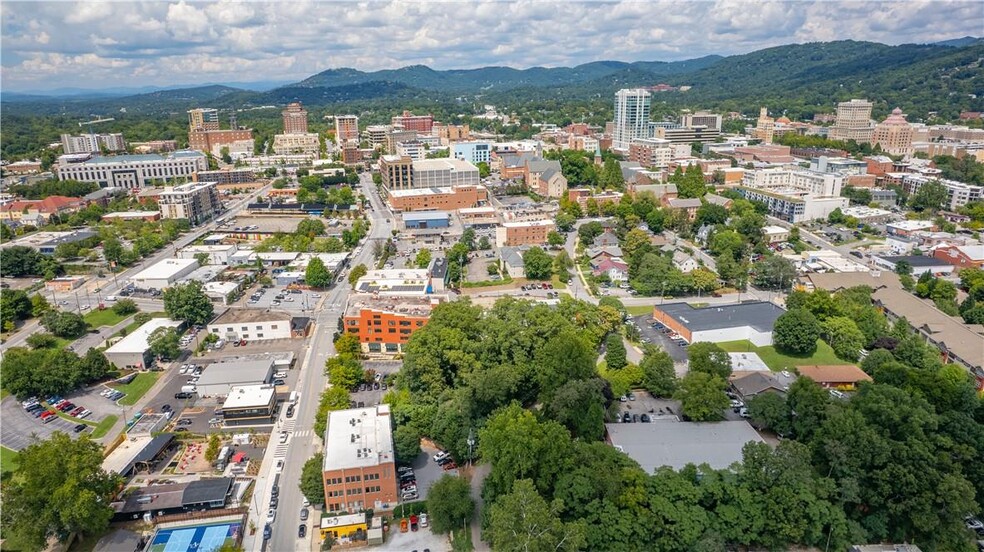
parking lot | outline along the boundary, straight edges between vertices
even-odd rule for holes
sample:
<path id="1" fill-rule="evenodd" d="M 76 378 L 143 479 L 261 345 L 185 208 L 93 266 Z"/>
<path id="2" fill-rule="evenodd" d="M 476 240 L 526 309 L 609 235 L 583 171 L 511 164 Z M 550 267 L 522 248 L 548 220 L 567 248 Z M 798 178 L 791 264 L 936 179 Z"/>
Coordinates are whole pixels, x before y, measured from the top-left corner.
<path id="1" fill-rule="evenodd" d="M 653 322 L 652 315 L 648 314 L 632 317 L 641 334 L 643 342 L 657 345 L 667 352 L 673 359 L 675 363 L 682 363 L 687 361 L 687 352 L 686 348 L 679 345 L 671 340 L 668 336 L 652 326 Z"/>
<path id="2" fill-rule="evenodd" d="M 623 422 L 625 413 L 636 423 L 643 422 L 642 417 L 645 413 L 650 422 L 665 418 L 676 418 L 680 411 L 680 401 L 652 397 L 646 390 L 634 390 L 626 401 L 618 403 L 618 412 L 619 418 L 616 423 Z"/>
<path id="3" fill-rule="evenodd" d="M 46 424 L 26 411 L 15 397 L 11 396 L 3 400 L 0 406 L 3 422 L 0 426 L 0 442 L 3 446 L 16 451 L 22 450 L 32 443 L 34 436 L 41 440 L 46 440 L 57 430 L 72 436 L 78 435 L 73 430 L 76 424 L 63 419 L 57 418 Z M 92 432 L 88 429 L 82 433 Z"/>
<path id="4" fill-rule="evenodd" d="M 286 290 L 285 286 L 275 286 L 268 288 L 262 288 L 257 285 L 249 290 L 236 302 L 229 306 L 246 307 L 260 309 L 270 309 L 297 313 L 305 311 L 311 311 L 315 308 L 322 297 L 322 293 L 308 290 Z M 250 298 L 254 293 L 258 295 L 258 300 L 254 302 Z"/>
<path id="5" fill-rule="evenodd" d="M 446 471 L 432 459 L 433 455 L 440 451 L 436 448 L 428 446 L 423 446 L 421 454 L 416 458 L 410 466 L 414 472 L 419 500 L 426 500 L 429 490 L 437 480 L 441 478 L 444 474 L 457 474 L 457 470 L 450 470 Z"/>
<path id="6" fill-rule="evenodd" d="M 450 546 L 447 537 L 433 533 L 430 528 L 420 528 L 416 531 L 409 531 L 405 533 L 401 533 L 399 529 L 399 520 L 395 520 L 391 525 L 390 536 L 389 540 L 377 548 L 384 551 L 397 551 L 428 550 L 435 552 L 450 550 Z"/>

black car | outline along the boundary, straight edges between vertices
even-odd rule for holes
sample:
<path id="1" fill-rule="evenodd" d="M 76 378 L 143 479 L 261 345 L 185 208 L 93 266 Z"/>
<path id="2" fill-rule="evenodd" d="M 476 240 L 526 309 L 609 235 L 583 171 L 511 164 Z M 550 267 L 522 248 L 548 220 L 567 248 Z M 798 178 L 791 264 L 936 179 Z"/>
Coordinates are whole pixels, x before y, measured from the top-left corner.
<path id="1" fill-rule="evenodd" d="M 631 415 L 627 412 L 625 412 L 622 417 L 622 421 L 623 423 L 627 423 L 631 422 Z"/>
<path id="2" fill-rule="evenodd" d="M 637 414 L 633 414 L 632 417 L 632 422 L 634 423 L 638 423 L 639 421 L 639 415 Z"/>
<path id="3" fill-rule="evenodd" d="M 87 426 L 81 423 L 76 425 L 73 429 L 74 433 L 79 433 L 85 430 Z"/>
<path id="4" fill-rule="evenodd" d="M 271 528 L 269 524 L 264 525 L 263 534 L 263 538 L 264 540 L 268 540 L 272 537 L 272 532 Z"/>
<path id="5" fill-rule="evenodd" d="M 192 397 L 192 393 L 184 392 L 179 392 L 174 395 L 175 399 L 188 399 Z"/>
<path id="6" fill-rule="evenodd" d="M 173 431 L 178 432 L 186 432 L 190 430 L 186 427 L 178 427 Z"/>
<path id="7" fill-rule="evenodd" d="M 274 385 L 279 386 L 285 385 L 285 380 L 281 379 L 275 379 L 273 382 Z"/>
<path id="8" fill-rule="evenodd" d="M 292 418 L 294 414 L 296 408 L 292 405 L 287 408 L 286 413 L 286 417 L 288 418 Z"/>
<path id="9" fill-rule="evenodd" d="M 298 526 L 298 538 L 304 538 L 306 535 L 306 525 L 302 524 Z"/>
<path id="10" fill-rule="evenodd" d="M 162 406 L 160 410 L 163 412 L 169 412 L 173 410 L 171 406 L 168 404 L 166 404 Z"/>

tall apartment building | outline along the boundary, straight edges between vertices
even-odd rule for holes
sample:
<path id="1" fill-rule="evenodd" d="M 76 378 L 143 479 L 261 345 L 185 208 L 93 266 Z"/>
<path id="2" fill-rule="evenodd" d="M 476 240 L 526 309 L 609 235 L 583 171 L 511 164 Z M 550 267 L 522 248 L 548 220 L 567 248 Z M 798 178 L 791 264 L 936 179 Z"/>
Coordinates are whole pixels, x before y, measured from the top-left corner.
<path id="1" fill-rule="evenodd" d="M 775 131 L 775 120 L 768 115 L 768 111 L 766 107 L 761 107 L 759 117 L 757 121 L 756 126 L 752 133 L 753 138 L 758 139 L 767 144 L 772 143 Z"/>
<path id="2" fill-rule="evenodd" d="M 681 118 L 681 126 L 686 127 L 702 126 L 720 131 L 722 128 L 722 115 L 703 111 L 699 111 L 695 113 L 684 113 Z"/>
<path id="3" fill-rule="evenodd" d="M 412 176 L 413 170 L 413 160 L 408 157 L 403 157 L 392 155 L 385 155 L 380 157 L 379 166 L 379 170 L 384 188 L 389 191 L 398 190 L 408 190 L 413 188 Z"/>
<path id="4" fill-rule="evenodd" d="M 395 128 L 385 135 L 385 150 L 387 154 L 397 154 L 397 144 L 410 141 L 418 140 L 418 135 L 417 131 L 411 130 L 404 130 Z"/>
<path id="5" fill-rule="evenodd" d="M 392 127 L 388 125 L 371 125 L 366 128 L 366 135 L 369 147 L 373 149 L 384 148 L 387 146 L 387 136 L 392 129 Z"/>
<path id="6" fill-rule="evenodd" d="M 628 152 L 632 139 L 648 137 L 648 131 L 651 101 L 651 93 L 644 89 L 622 89 L 616 93 L 614 110 L 613 140 L 612 145 L 613 149 Z"/>
<path id="7" fill-rule="evenodd" d="M 955 211 L 970 202 L 984 200 L 984 187 L 969 184 L 957 181 L 915 174 L 904 174 L 901 184 L 904 191 L 911 195 L 915 194 L 923 184 L 930 182 L 938 182 L 947 188 L 948 197 L 945 206 L 949 211 Z"/>
<path id="8" fill-rule="evenodd" d="M 458 142 L 451 145 L 451 157 L 467 161 L 476 164 L 482 162 L 487 163 L 491 163 L 492 143 L 480 141 L 469 141 L 467 142 Z"/>
<path id="9" fill-rule="evenodd" d="M 302 106 L 300 102 L 291 102 L 282 112 L 284 130 L 284 134 L 304 134 L 308 133 L 308 112 Z"/>
<path id="10" fill-rule="evenodd" d="M 338 115 L 334 117 L 335 122 L 336 142 L 341 145 L 347 142 L 359 142 L 359 118 L 355 115 Z"/>
<path id="11" fill-rule="evenodd" d="M 449 124 L 438 127 L 438 135 L 440 144 L 445 145 L 449 145 L 455 142 L 462 141 L 466 141 L 471 139 L 470 134 L 470 129 L 469 125 L 455 125 Z"/>
<path id="12" fill-rule="evenodd" d="M 343 319 L 343 326 L 345 333 L 357 336 L 364 352 L 372 354 L 388 354 L 393 355 L 401 353 L 412 334 L 424 326 L 429 319 L 431 312 L 438 302 L 434 296 L 382 296 L 372 293 L 357 293 L 350 294 Z"/>
<path id="13" fill-rule="evenodd" d="M 205 131 L 216 130 L 220 130 L 218 111 L 212 108 L 197 108 L 188 111 L 189 123 L 189 130 Z"/>
<path id="14" fill-rule="evenodd" d="M 139 188 L 150 185 L 154 181 L 168 182 L 178 179 L 191 180 L 195 172 L 207 170 L 207 158 L 201 153 L 196 151 L 182 150 L 165 157 L 157 154 L 106 156 L 93 156 L 82 154 L 61 156 L 56 171 L 59 179 L 96 183 L 101 187 Z"/>
<path id="15" fill-rule="evenodd" d="M 279 154 L 300 154 L 316 156 L 320 153 L 320 136 L 316 133 L 287 133 L 274 135 L 273 153 Z"/>
<path id="16" fill-rule="evenodd" d="M 98 153 L 104 150 L 110 152 L 126 151 L 126 145 L 122 133 L 114 133 L 112 134 L 87 134 L 76 136 L 65 134 L 61 134 L 61 141 L 63 149 L 63 153 L 67 154 L 90 153 Z"/>
<path id="17" fill-rule="evenodd" d="M 900 108 L 895 108 L 887 118 L 875 126 L 872 138 L 872 146 L 880 146 L 882 151 L 890 155 L 899 155 L 908 157 L 912 155 L 914 151 L 913 145 L 914 129 L 906 120 Z"/>
<path id="18" fill-rule="evenodd" d="M 631 141 L 629 149 L 628 160 L 632 162 L 636 162 L 645 167 L 651 167 L 664 168 L 668 166 L 673 158 L 673 149 L 669 140 L 656 138 L 638 138 Z"/>
<path id="19" fill-rule="evenodd" d="M 834 209 L 847 207 L 849 203 L 847 198 L 839 197 L 844 178 L 838 174 L 820 173 L 810 171 L 779 169 L 763 169 L 765 170 L 746 171 L 742 183 L 736 190 L 747 199 L 760 201 L 766 204 L 771 214 L 789 222 L 798 222 L 826 218 Z"/>
<path id="20" fill-rule="evenodd" d="M 676 126 L 668 127 L 657 126 L 652 128 L 652 137 L 668 140 L 671 144 L 681 144 L 688 145 L 695 142 L 706 143 L 715 143 L 720 136 L 720 131 L 710 128 L 701 126 L 685 127 L 680 127 Z"/>
<path id="21" fill-rule="evenodd" d="M 357 512 L 369 509 L 376 511 L 390 510 L 397 505 L 399 484 L 396 472 L 393 439 L 393 423 L 391 419 L 389 404 L 381 404 L 371 407 L 329 412 L 324 438 L 325 444 L 323 470 L 325 508 L 326 512 Z"/>
<path id="22" fill-rule="evenodd" d="M 871 123 L 871 113 L 873 104 L 865 99 L 853 99 L 847 102 L 840 102 L 837 107 L 835 122 L 828 132 L 829 139 L 844 141 L 853 140 L 858 143 L 870 143 L 872 138 L 873 130 Z"/>
<path id="23" fill-rule="evenodd" d="M 214 182 L 193 182 L 173 187 L 166 187 L 157 198 L 162 218 L 187 218 L 193 227 L 209 220 L 222 211 L 222 206 Z"/>
<path id="24" fill-rule="evenodd" d="M 391 126 L 401 128 L 405 130 L 411 130 L 425 134 L 431 134 L 434 122 L 432 114 L 424 115 L 414 115 L 409 111 L 403 111 L 402 115 L 391 117 Z"/>

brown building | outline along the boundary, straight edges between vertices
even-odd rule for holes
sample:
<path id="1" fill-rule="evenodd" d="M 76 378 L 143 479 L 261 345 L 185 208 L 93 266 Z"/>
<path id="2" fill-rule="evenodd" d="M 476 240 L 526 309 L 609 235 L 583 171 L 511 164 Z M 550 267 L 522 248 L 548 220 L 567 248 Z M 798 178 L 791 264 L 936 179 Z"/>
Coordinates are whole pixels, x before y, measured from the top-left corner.
<path id="1" fill-rule="evenodd" d="M 448 145 L 454 142 L 470 140 L 470 129 L 469 125 L 450 125 L 437 127 L 439 128 L 438 134 L 441 144 Z"/>
<path id="2" fill-rule="evenodd" d="M 397 296 L 380 296 L 364 293 L 350 295 L 343 320 L 344 332 L 358 337 L 364 352 L 372 354 L 399 354 L 413 333 L 425 325 L 435 304 L 430 297 L 422 296 L 401 297 Z"/>
<path id="3" fill-rule="evenodd" d="M 387 155 L 381 157 L 379 163 L 379 169 L 384 188 L 389 191 L 400 190 L 408 190 L 412 188 L 412 184 L 413 162 L 411 158 L 406 156 L 399 156 Z"/>
<path id="4" fill-rule="evenodd" d="M 812 379 L 822 387 L 849 390 L 854 390 L 859 382 L 871 382 L 872 378 L 857 366 L 853 365 L 803 365 L 796 368 L 801 377 Z"/>
<path id="5" fill-rule="evenodd" d="M 224 146 L 230 146 L 239 141 L 253 141 L 252 129 L 242 129 L 220 130 L 217 129 L 213 130 L 189 130 L 189 148 L 204 152 L 213 152 L 216 148 L 220 148 Z"/>
<path id="6" fill-rule="evenodd" d="M 188 111 L 189 121 L 189 131 L 200 131 L 219 130 L 218 110 L 211 108 L 197 108 Z"/>
<path id="7" fill-rule="evenodd" d="M 675 198 L 677 199 L 670 199 L 665 202 L 666 206 L 673 211 L 683 211 L 687 214 L 688 220 L 692 221 L 695 220 L 697 211 L 702 205 L 700 199 L 693 198 L 685 199 Z"/>
<path id="8" fill-rule="evenodd" d="M 389 404 L 381 404 L 372 407 L 329 412 L 324 439 L 325 446 L 323 472 L 326 512 L 357 512 L 369 509 L 376 511 L 390 510 L 397 505 L 399 485 L 395 467 L 392 423 Z"/>
<path id="9" fill-rule="evenodd" d="M 980 245 L 963 246 L 950 245 L 939 247 L 933 251 L 933 257 L 960 268 L 984 268 L 984 246 Z"/>
<path id="10" fill-rule="evenodd" d="M 414 115 L 408 111 L 403 111 L 402 115 L 391 117 L 391 125 L 395 127 L 400 127 L 406 130 L 412 130 L 420 133 L 429 135 L 432 131 L 434 122 L 432 114 L 424 115 Z"/>
<path id="11" fill-rule="evenodd" d="M 881 150 L 890 155 L 911 156 L 913 152 L 914 129 L 906 120 L 900 108 L 895 108 L 889 117 L 874 127 L 872 139 L 872 145 L 880 146 Z"/>
<path id="12" fill-rule="evenodd" d="M 547 241 L 547 235 L 556 229 L 554 222 L 548 219 L 540 220 L 520 222 L 507 222 L 496 228 L 496 241 L 497 247 L 516 247 L 524 245 L 544 245 Z"/>
<path id="13" fill-rule="evenodd" d="M 343 164 L 350 165 L 361 163 L 363 160 L 363 156 L 362 152 L 355 143 L 349 142 L 342 147 L 342 160 Z"/>
<path id="14" fill-rule="evenodd" d="M 488 202 L 488 192 L 484 186 L 468 185 L 460 185 L 451 187 L 416 189 L 397 189 L 389 192 L 389 202 L 392 209 L 400 211 L 426 211 L 431 210 L 452 211 L 479 206 Z"/>
<path id="15" fill-rule="evenodd" d="M 862 158 L 867 164 L 866 174 L 870 175 L 879 176 L 889 172 L 894 172 L 894 161 L 886 156 L 880 155 L 878 156 L 869 156 Z"/>
<path id="16" fill-rule="evenodd" d="M 359 118 L 355 115 L 339 115 L 334 117 L 335 121 L 336 142 L 341 145 L 347 142 L 354 142 L 358 143 L 359 139 Z"/>
<path id="17" fill-rule="evenodd" d="M 307 121 L 308 112 L 302 106 L 300 102 L 292 102 L 282 111 L 282 115 L 284 128 L 284 134 L 304 134 L 308 132 L 308 119 Z"/>
<path id="18" fill-rule="evenodd" d="M 199 171 L 193 174 L 193 181 L 198 182 L 214 182 L 218 184 L 239 184 L 252 182 L 256 180 L 253 169 L 245 168 L 237 169 L 223 169 L 211 171 Z"/>

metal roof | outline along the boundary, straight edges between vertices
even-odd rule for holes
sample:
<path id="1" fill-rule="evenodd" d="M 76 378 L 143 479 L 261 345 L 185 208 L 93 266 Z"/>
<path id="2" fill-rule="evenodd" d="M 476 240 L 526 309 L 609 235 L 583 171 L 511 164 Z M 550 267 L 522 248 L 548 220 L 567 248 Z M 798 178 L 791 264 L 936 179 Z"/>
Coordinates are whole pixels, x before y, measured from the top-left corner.
<path id="1" fill-rule="evenodd" d="M 700 331 L 749 326 L 762 331 L 772 331 L 776 319 L 783 314 L 785 310 L 769 302 L 749 302 L 740 304 L 724 305 L 717 305 L 701 308 L 695 308 L 687 303 L 671 303 L 654 307 L 678 321 L 691 331 Z"/>
<path id="2" fill-rule="evenodd" d="M 233 482 L 233 478 L 206 478 L 189 483 L 182 496 L 182 505 L 185 506 L 212 502 L 225 501 Z"/>
<path id="3" fill-rule="evenodd" d="M 728 421 L 708 423 L 700 423 L 661 420 L 651 423 L 635 423 L 605 424 L 612 443 L 618 447 L 649 473 L 662 466 L 669 466 L 674 469 L 680 469 L 691 463 L 697 465 L 706 463 L 715 469 L 724 469 L 742 460 L 742 450 L 747 442 L 763 442 L 757 432 L 746 421 Z"/>

